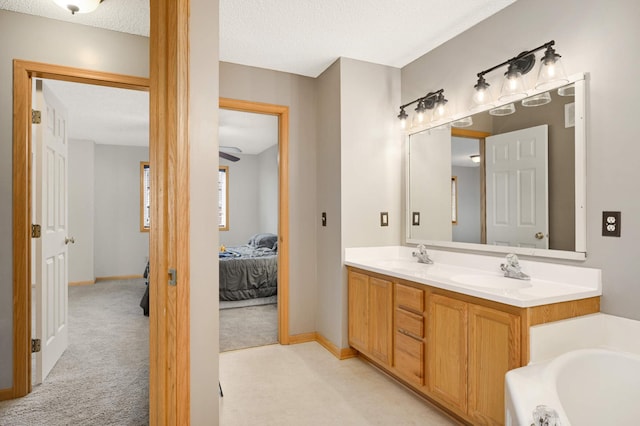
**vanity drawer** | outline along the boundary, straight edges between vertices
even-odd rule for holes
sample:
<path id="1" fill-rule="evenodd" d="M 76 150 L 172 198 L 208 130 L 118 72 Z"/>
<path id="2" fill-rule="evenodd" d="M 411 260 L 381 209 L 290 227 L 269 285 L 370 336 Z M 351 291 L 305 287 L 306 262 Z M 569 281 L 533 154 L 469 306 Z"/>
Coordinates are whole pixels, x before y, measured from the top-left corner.
<path id="1" fill-rule="evenodd" d="M 398 283 L 395 284 L 395 294 L 396 306 L 420 313 L 424 312 L 424 290 Z"/>
<path id="2" fill-rule="evenodd" d="M 421 386 L 424 384 L 424 344 L 421 340 L 417 340 L 399 332 L 395 332 L 394 361 L 395 370 L 404 378 L 414 384 Z"/>
<path id="3" fill-rule="evenodd" d="M 424 319 L 422 315 L 415 314 L 398 308 L 395 312 L 396 313 L 395 322 L 395 327 L 398 332 L 402 332 L 408 334 L 417 338 L 424 338 Z"/>

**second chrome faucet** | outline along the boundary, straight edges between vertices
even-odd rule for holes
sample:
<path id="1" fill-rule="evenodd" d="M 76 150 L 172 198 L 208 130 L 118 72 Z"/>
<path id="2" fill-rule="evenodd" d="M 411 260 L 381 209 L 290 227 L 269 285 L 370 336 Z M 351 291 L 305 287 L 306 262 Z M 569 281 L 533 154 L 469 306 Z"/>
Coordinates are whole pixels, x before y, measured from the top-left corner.
<path id="1" fill-rule="evenodd" d="M 429 256 L 427 252 L 425 244 L 421 244 L 417 246 L 418 251 L 416 252 L 417 251 L 412 252 L 412 256 L 418 258 L 418 263 L 431 264 L 433 264 L 433 261 Z"/>

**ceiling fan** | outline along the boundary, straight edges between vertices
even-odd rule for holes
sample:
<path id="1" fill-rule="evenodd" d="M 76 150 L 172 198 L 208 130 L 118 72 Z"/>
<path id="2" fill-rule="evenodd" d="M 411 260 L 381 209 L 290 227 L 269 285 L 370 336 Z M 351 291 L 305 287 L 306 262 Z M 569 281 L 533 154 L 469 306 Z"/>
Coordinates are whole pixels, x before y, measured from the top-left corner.
<path id="1" fill-rule="evenodd" d="M 240 158 L 236 156 L 229 153 L 229 151 L 237 153 L 241 153 L 242 151 L 241 149 L 237 147 L 227 146 L 220 146 L 219 149 L 219 157 L 233 162 L 236 162 L 240 160 Z"/>

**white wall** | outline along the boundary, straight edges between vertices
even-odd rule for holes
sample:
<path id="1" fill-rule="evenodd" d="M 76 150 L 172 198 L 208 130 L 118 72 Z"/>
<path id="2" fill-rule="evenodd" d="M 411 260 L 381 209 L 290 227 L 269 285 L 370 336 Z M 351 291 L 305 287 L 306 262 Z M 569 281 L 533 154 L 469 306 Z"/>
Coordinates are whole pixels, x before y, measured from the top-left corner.
<path id="1" fill-rule="evenodd" d="M 69 246 L 69 282 L 86 282 L 95 280 L 94 265 L 94 177 L 95 145 L 93 141 L 70 139 L 68 155 L 68 179 L 69 185 L 68 189 L 69 205 L 69 235 L 75 239 L 75 243 Z"/>
<path id="2" fill-rule="evenodd" d="M 97 144 L 95 148 L 94 199 L 94 268 L 96 277 L 105 277 L 135 275 L 142 275 L 149 255 L 149 232 L 140 232 L 140 162 L 149 160 L 149 151 L 147 147 L 134 147 Z"/>
<path id="3" fill-rule="evenodd" d="M 640 155 L 640 144 L 635 143 L 635 125 L 640 84 L 621 70 L 634 70 L 640 68 L 640 55 L 634 54 L 640 47 L 640 3 L 635 0 L 619 0 L 614 3 L 585 3 L 578 0 L 519 0 L 508 7 L 410 64 L 402 69 L 402 101 L 408 102 L 432 90 L 444 88 L 453 110 L 466 106 L 478 73 L 521 52 L 538 46 L 552 39 L 556 41 L 556 50 L 561 56 L 567 73 L 588 72 L 587 135 L 587 259 L 579 265 L 602 269 L 603 285 L 602 311 L 607 313 L 640 320 L 637 260 L 637 243 L 640 239 L 640 198 L 635 196 L 640 176 L 637 160 Z M 601 211 L 622 211 L 621 238 L 601 237 Z"/>
<path id="4" fill-rule="evenodd" d="M 0 87 L 0 305 L 0 366 L 0 389 L 11 387 L 13 366 L 12 351 L 13 322 L 12 253 L 12 140 L 12 60 L 19 59 L 139 76 L 148 76 L 149 56 L 147 38 L 136 36 L 22 14 L 0 10 L 0 26 L 3 36 L 0 45 Z"/>

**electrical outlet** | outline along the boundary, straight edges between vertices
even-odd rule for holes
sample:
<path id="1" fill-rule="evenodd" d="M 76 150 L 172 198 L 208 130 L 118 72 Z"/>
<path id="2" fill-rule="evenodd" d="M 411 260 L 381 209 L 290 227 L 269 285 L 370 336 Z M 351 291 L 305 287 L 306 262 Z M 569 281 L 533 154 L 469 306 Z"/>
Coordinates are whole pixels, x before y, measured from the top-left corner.
<path id="1" fill-rule="evenodd" d="M 380 226 L 385 227 L 389 225 L 388 218 L 388 212 L 381 212 L 380 215 Z"/>
<path id="2" fill-rule="evenodd" d="M 602 236 L 620 237 L 621 233 L 621 212 L 611 211 L 604 211 L 602 218 Z"/>

